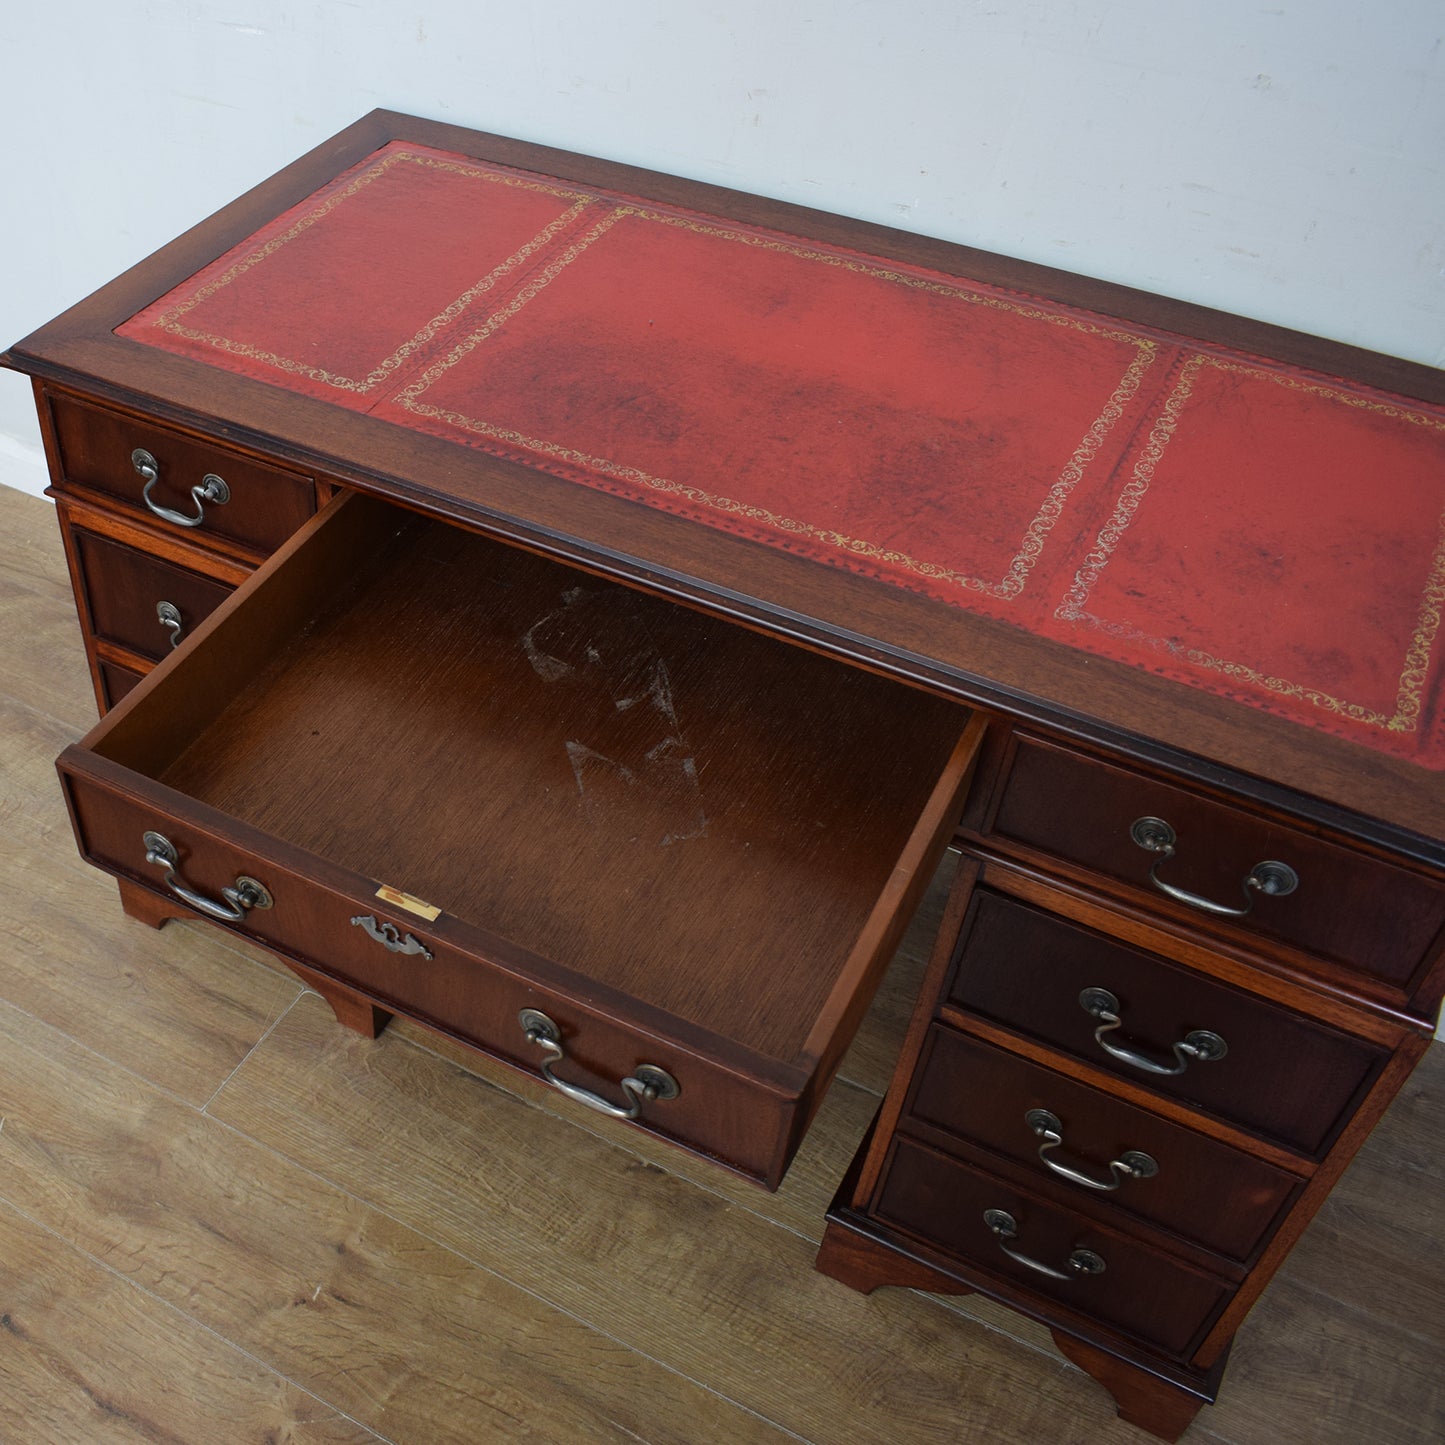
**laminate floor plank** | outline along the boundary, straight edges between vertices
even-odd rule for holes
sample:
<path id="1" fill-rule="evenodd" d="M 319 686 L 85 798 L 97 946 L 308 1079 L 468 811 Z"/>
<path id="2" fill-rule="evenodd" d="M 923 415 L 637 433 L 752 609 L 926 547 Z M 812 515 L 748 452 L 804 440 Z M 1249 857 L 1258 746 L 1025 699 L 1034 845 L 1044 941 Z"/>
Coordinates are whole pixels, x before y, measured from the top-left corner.
<path id="1" fill-rule="evenodd" d="M 0 571 L 0 693 L 74 725 L 78 736 L 96 720 L 97 712 L 54 509 L 49 503 L 0 487 L 0 522 L 4 528 L 4 564 Z"/>
<path id="2" fill-rule="evenodd" d="M 374 1045 L 351 1035 L 269 955 L 198 921 L 151 930 L 123 916 L 112 885 L 77 858 L 51 761 L 96 716 L 52 507 L 0 486 L 0 937 L 0 1202 L 0 1282 L 0 1398 L 0 1442 L 135 1440 L 345 1442 L 533 1441 L 840 1442 L 1143 1445 L 1150 1437 L 1114 1419 L 1105 1393 L 1052 1351 L 1040 1327 L 977 1296 L 943 1301 L 893 1288 L 862 1298 L 811 1268 L 823 1212 L 889 1078 L 928 951 L 929 920 L 914 925 L 782 1189 L 776 1195 L 577 1106 L 536 1080 L 401 1022 Z M 1434 1047 L 1239 1334 L 1219 1405 L 1203 1411 L 1184 1439 L 1204 1445 L 1423 1445 L 1445 1437 L 1439 1370 L 1445 1303 L 1437 1241 L 1445 1231 L 1445 1049 Z M 212 1401 L 223 1435 L 184 1424 L 193 1396 Z"/>
<path id="3" fill-rule="evenodd" d="M 1386 1114 L 1356 1157 L 1360 1172 L 1368 1174 L 1387 1165 L 1445 1186 L 1445 1153 L 1440 1144 L 1440 1121 L 1445 1112 L 1445 1049 L 1432 1045 L 1397 1095 Z"/>
<path id="4" fill-rule="evenodd" d="M 54 754 L 79 736 L 74 725 L 6 695 L 0 695 L 0 768 L 6 784 L 0 802 L 0 846 L 6 847 L 9 861 L 38 867 L 54 860 L 61 861 L 79 875 L 82 871 L 54 766 Z"/>
<path id="5" fill-rule="evenodd" d="M 34 1223 L 0 1205 L 0 1438 L 22 1445 L 252 1445 L 285 1440 L 290 1445 L 378 1445 L 382 1437 L 356 1424 L 168 1305 L 91 1260 Z"/>
<path id="6" fill-rule="evenodd" d="M 387 1026 L 387 1045 L 402 1039 L 477 1077 L 486 1084 L 593 1135 L 610 1147 L 623 1149 L 651 1165 L 798 1235 L 815 1247 L 822 1238 L 825 1216 L 844 1174 L 877 1109 L 880 1097 L 844 1080 L 834 1082 L 777 1192 L 768 1192 L 751 1181 L 640 1130 L 623 1128 L 548 1086 L 538 1077 L 526 1074 L 405 1020 Z M 995 1329 L 1062 1363 L 1046 1328 L 981 1295 L 937 1296 L 939 1305 Z M 318 1053 L 332 1047 L 346 1051 L 348 1040 L 327 1027 L 324 1012 L 315 1045 Z"/>
<path id="7" fill-rule="evenodd" d="M 540 1293 L 579 1318 L 601 1325 L 638 1350 L 700 1380 L 817 1445 L 896 1444 L 977 1436 L 1004 1441 L 1102 1441 L 1134 1437 L 1100 1408 L 1092 1381 L 1000 1333 L 968 1326 L 929 1299 L 892 1289 L 864 1297 L 813 1270 L 814 1244 L 686 1181 L 400 1040 L 343 1038 L 318 1000 L 304 999 L 258 1047 L 209 1107 L 219 1118 L 461 1253 Z"/>
<path id="8" fill-rule="evenodd" d="M 1445 1381 L 1439 1349 L 1402 1324 L 1385 1321 L 1302 1286 L 1286 1265 L 1239 1331 L 1219 1401 L 1200 1415 L 1198 1424 L 1214 1436 L 1241 1445 L 1359 1445 L 1365 1441 L 1392 1445 L 1436 1445 L 1445 1435 Z"/>
<path id="9" fill-rule="evenodd" d="M 1441 1157 L 1439 1120 L 1445 1112 L 1445 1046 L 1432 1046 L 1290 1255 L 1288 1272 L 1305 1287 L 1385 1323 L 1393 1321 L 1428 1343 L 1445 1359 L 1445 1255 L 1436 1247 L 1422 1247 L 1422 1241 L 1437 1241 L 1445 1229 L 1445 1161 Z"/>
<path id="10" fill-rule="evenodd" d="M 44 594 L 7 591 L 0 593 L 0 694 L 72 726 L 77 739 L 97 721 L 98 712 L 95 695 L 84 660 L 81 635 L 69 597 L 62 602 Z"/>
<path id="11" fill-rule="evenodd" d="M 787 1438 L 766 1422 L 435 1242 L 212 1118 L 177 1102 L 22 1014 L 0 1009 L 0 1093 L 8 1109 L 0 1136 L 0 1197 L 106 1266 L 343 1413 L 399 1445 L 476 1445 L 479 1441 L 659 1442 L 733 1441 L 775 1445 Z"/>
<path id="12" fill-rule="evenodd" d="M 4 463 L 0 461 L 0 514 L 4 517 L 6 544 L 3 580 L 17 582 L 54 580 L 64 594 L 69 595 L 68 575 L 59 543 L 60 536 L 55 506 L 46 499 L 28 494 L 5 484 Z"/>
<path id="13" fill-rule="evenodd" d="M 0 486 L 0 514 L 4 517 L 6 546 L 4 567 L 0 574 L 0 598 L 11 590 L 51 594 L 73 618 L 74 610 L 68 570 L 65 562 L 55 507 L 47 501 Z"/>

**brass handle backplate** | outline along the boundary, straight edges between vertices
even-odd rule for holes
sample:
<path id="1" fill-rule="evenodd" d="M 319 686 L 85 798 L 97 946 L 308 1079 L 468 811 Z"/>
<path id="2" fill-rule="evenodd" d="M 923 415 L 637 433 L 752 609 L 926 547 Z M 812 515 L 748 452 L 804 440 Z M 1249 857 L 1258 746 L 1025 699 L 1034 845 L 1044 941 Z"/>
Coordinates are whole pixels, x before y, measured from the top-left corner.
<path id="1" fill-rule="evenodd" d="M 223 901 L 216 901 L 194 890 L 179 878 L 179 852 L 165 836 L 153 831 L 143 833 L 146 863 L 166 869 L 164 883 L 181 900 L 209 917 L 226 922 L 239 922 L 244 920 L 249 909 L 271 909 L 274 901 L 266 887 L 253 878 L 243 875 L 237 877 L 234 884 L 221 890 Z"/>
<path id="2" fill-rule="evenodd" d="M 1039 1159 L 1050 1171 L 1071 1182 L 1099 1192 L 1114 1192 L 1128 1179 L 1147 1179 L 1159 1173 L 1159 1166 L 1151 1156 L 1139 1150 L 1127 1150 L 1108 1163 L 1109 1179 L 1101 1179 L 1075 1167 L 1066 1161 L 1049 1157 L 1051 1152 L 1064 1146 L 1063 1126 L 1058 1117 L 1047 1109 L 1035 1108 L 1025 1112 L 1025 1124 L 1043 1141 L 1037 1150 Z"/>
<path id="3" fill-rule="evenodd" d="M 621 1080 L 620 1086 L 629 1103 L 618 1105 L 589 1090 L 559 1078 L 551 1068 L 566 1058 L 560 1030 L 551 1018 L 537 1010 L 526 1008 L 520 1012 L 519 1021 L 528 1041 L 545 1051 L 540 1067 L 542 1075 L 550 1084 L 568 1097 L 599 1112 L 618 1119 L 634 1120 L 639 1117 L 644 1103 L 677 1098 L 681 1088 L 671 1074 L 656 1065 L 640 1064 L 632 1075 Z"/>
<path id="4" fill-rule="evenodd" d="M 1150 884 L 1162 894 L 1189 907 L 1216 916 L 1234 918 L 1248 916 L 1259 896 L 1282 897 L 1294 892 L 1299 885 L 1298 875 L 1288 864 L 1275 860 L 1266 860 L 1256 864 L 1240 883 L 1245 901 L 1243 906 L 1222 904 L 1163 880 L 1158 876 L 1161 866 L 1176 854 L 1177 835 L 1174 828 L 1165 820 L 1148 816 L 1135 820 L 1130 829 L 1131 840 L 1138 846 L 1157 857 L 1148 874 Z"/>
<path id="5" fill-rule="evenodd" d="M 992 1208 L 984 1211 L 983 1218 L 985 1224 L 996 1237 L 1000 1250 L 1011 1260 L 1053 1280 L 1071 1282 L 1081 1277 L 1103 1274 L 1106 1267 L 1104 1259 L 1094 1251 L 1082 1248 L 1072 1249 L 1062 1269 L 1031 1257 L 1011 1247 L 1007 1241 L 1017 1238 L 1019 1228 L 1013 1216 L 1004 1210 Z"/>
<path id="6" fill-rule="evenodd" d="M 131 461 L 135 470 L 145 481 L 142 497 L 145 506 L 155 515 L 178 526 L 193 528 L 200 526 L 205 520 L 205 505 L 223 505 L 229 502 L 231 494 L 228 484 L 219 476 L 213 473 L 206 474 L 201 481 L 189 490 L 197 512 L 193 517 L 163 506 L 153 499 L 151 493 L 160 480 L 159 464 L 153 454 L 141 447 L 131 453 Z"/>
<path id="7" fill-rule="evenodd" d="M 1193 1030 L 1184 1039 L 1169 1045 L 1176 1061 L 1171 1065 L 1160 1061 L 1132 1045 L 1114 1042 L 1105 1036 L 1122 1026 L 1119 999 L 1106 989 L 1091 986 L 1080 993 L 1078 1002 L 1087 1014 L 1101 1021 L 1094 1032 L 1095 1040 L 1109 1055 L 1143 1072 L 1159 1075 L 1181 1075 L 1191 1062 L 1213 1062 L 1225 1057 L 1229 1049 L 1222 1037 L 1210 1030 Z"/>

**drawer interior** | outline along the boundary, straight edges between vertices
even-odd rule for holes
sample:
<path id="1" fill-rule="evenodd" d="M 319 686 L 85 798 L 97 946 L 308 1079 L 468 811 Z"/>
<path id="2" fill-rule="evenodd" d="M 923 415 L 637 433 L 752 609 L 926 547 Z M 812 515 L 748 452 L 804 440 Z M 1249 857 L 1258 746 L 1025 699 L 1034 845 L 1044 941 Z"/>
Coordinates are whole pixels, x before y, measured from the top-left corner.
<path id="1" fill-rule="evenodd" d="M 860 961 L 860 941 L 886 930 L 914 880 L 897 874 L 930 866 L 956 814 L 968 763 L 961 707 L 521 550 L 355 496 L 310 528 L 86 740 L 90 750 L 211 809 L 365 878 L 391 885 L 571 971 L 777 1061 L 802 1061 L 820 1052 L 816 1029 L 877 979 Z"/>

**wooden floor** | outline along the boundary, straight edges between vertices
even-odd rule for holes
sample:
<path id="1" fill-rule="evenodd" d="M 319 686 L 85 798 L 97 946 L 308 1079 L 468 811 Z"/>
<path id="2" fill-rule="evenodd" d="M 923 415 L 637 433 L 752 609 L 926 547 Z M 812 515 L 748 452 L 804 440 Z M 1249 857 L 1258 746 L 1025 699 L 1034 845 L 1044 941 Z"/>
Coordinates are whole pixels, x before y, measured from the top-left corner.
<path id="1" fill-rule="evenodd" d="M 1085 1442 L 1146 1441 L 1032 1324 L 982 1301 L 944 1301 L 895 1289 L 862 1298 L 811 1269 L 824 1209 L 886 1082 L 927 927 L 914 930 L 783 1189 L 772 1197 L 403 1024 L 371 1043 L 337 1028 L 326 1006 L 269 959 L 196 922 L 153 931 L 122 917 L 112 884 L 76 859 L 50 760 L 95 717 L 49 504 L 0 488 L 0 1197 L 0 1442 L 111 1442 L 662 1442 Z M 1239 1336 L 1220 1404 L 1201 1413 L 1186 1440 L 1307 1445 L 1424 1442 L 1445 1438 L 1445 1100 L 1445 1046 L 1437 1044 Z"/>

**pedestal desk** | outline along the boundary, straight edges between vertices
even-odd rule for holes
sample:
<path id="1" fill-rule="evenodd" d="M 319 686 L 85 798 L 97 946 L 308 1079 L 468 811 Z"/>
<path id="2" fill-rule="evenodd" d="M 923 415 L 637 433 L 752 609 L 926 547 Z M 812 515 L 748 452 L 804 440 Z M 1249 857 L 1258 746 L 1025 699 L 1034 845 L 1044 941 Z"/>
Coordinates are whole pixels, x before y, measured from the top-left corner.
<path id="1" fill-rule="evenodd" d="M 58 762 L 82 853 L 117 877 L 126 910 L 149 923 L 198 912 L 272 950 L 366 1033 L 401 1011 L 770 1187 L 781 1179 L 925 882 L 950 842 L 962 859 L 894 1083 L 831 1211 L 818 1266 L 849 1285 L 984 1291 L 1037 1318 L 1133 1421 L 1172 1439 L 1214 1393 L 1237 1326 L 1428 1043 L 1445 980 L 1445 746 L 1439 629 L 1445 590 L 1445 383 L 1426 368 L 992 255 L 536 146 L 377 111 L 12 348 L 5 363 L 32 376 L 102 722 Z"/>

